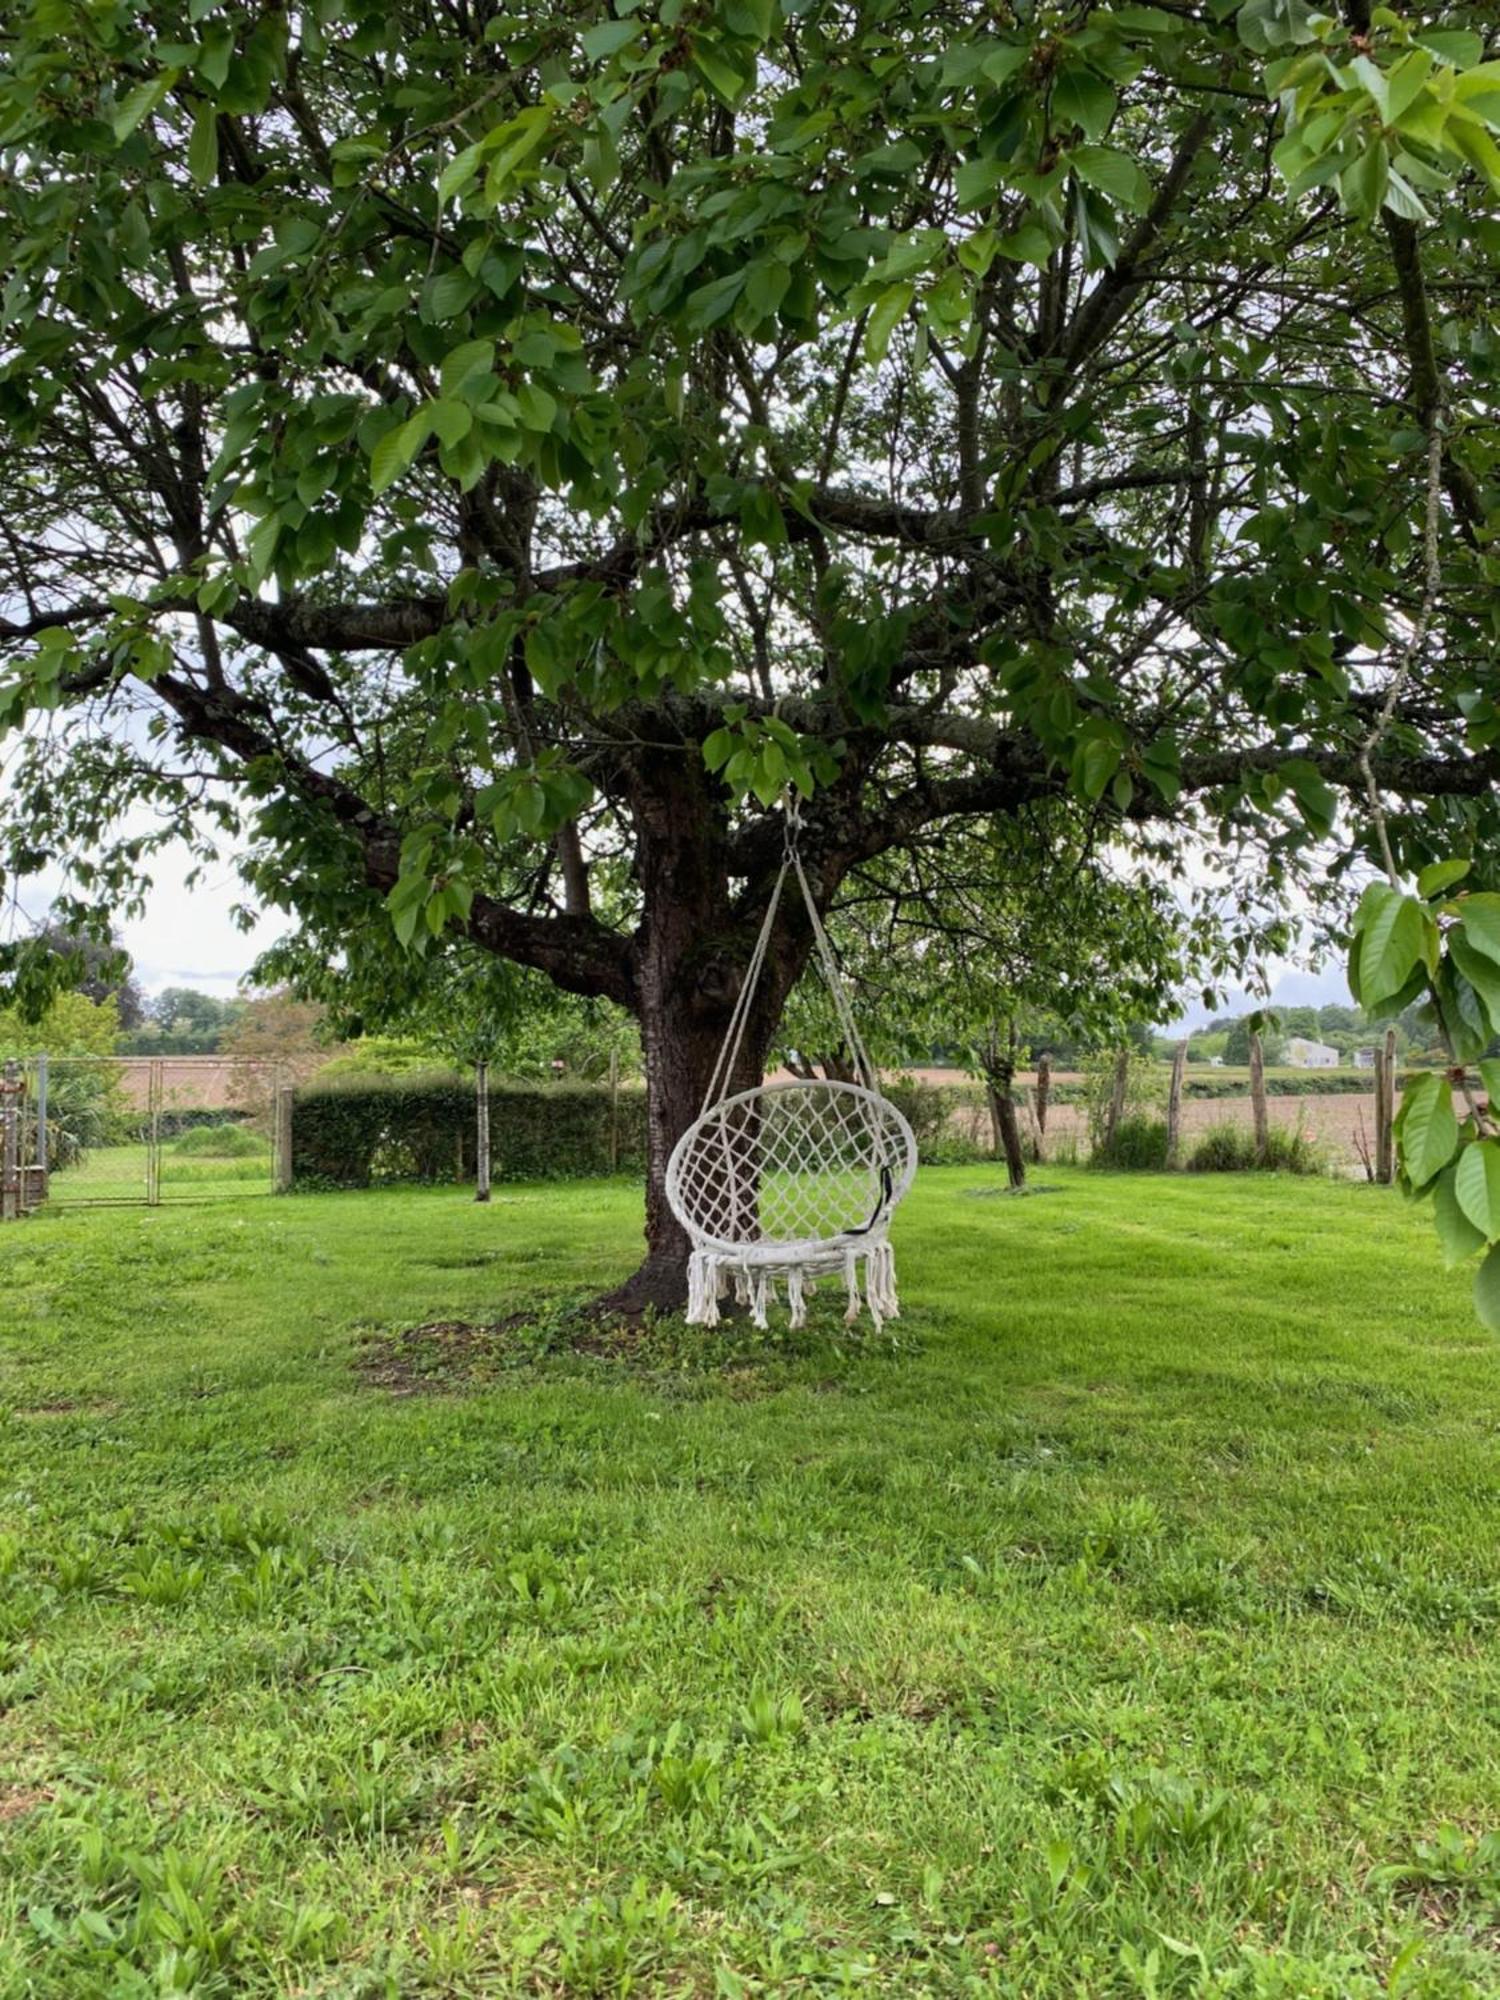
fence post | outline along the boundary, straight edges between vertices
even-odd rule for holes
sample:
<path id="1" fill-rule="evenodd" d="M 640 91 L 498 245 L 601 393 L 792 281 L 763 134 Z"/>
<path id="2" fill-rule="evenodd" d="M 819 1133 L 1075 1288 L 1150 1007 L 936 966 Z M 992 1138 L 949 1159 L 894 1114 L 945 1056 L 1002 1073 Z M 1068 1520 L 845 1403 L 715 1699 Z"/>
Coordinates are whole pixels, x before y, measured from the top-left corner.
<path id="1" fill-rule="evenodd" d="M 1179 1164 L 1181 1128 L 1181 1108 L 1188 1043 L 1184 1039 L 1174 1052 L 1170 1081 L 1167 1114 L 1166 1163 L 1169 1169 L 1175 1169 Z"/>
<path id="2" fill-rule="evenodd" d="M 1268 1121 L 1262 1038 L 1258 1032 L 1253 1032 L 1249 1039 L 1249 1053 L 1250 1085 L 1254 1126 L 1254 1137 L 1257 1162 L 1264 1162 L 1269 1146 Z"/>
<path id="3" fill-rule="evenodd" d="M 476 1065 L 476 1203 L 488 1203 L 491 1199 L 491 1155 L 489 1069 L 487 1061 L 480 1060 Z"/>
<path id="4" fill-rule="evenodd" d="M 146 1201 L 148 1206 L 160 1205 L 162 1129 L 161 1118 L 164 1085 L 163 1068 L 160 1059 L 150 1061 L 148 1072 L 148 1126 L 146 1176 Z"/>
<path id="5" fill-rule="evenodd" d="M 293 1150 L 293 1121 L 294 1087 L 287 1082 L 279 1082 L 275 1087 L 273 1118 L 273 1190 L 279 1194 L 288 1192 L 292 1184 Z"/>
<path id="6" fill-rule="evenodd" d="M 47 1182 L 49 1165 L 48 1102 L 49 1074 L 49 1059 L 45 1052 L 38 1055 L 36 1071 L 36 1162 L 44 1189 Z"/>
<path id="7" fill-rule="evenodd" d="M 1051 1060 L 1049 1054 L 1043 1052 L 1037 1064 L 1034 1108 L 1037 1131 L 1036 1151 L 1038 1162 L 1042 1161 L 1044 1154 L 1051 1087 Z"/>
<path id="8" fill-rule="evenodd" d="M 1112 1145 L 1125 1108 L 1129 1078 L 1130 1053 L 1127 1048 L 1117 1052 L 1112 1092 L 1104 1138 L 1105 1149 Z"/>
<path id="9" fill-rule="evenodd" d="M 617 1048 L 612 1047 L 610 1053 L 609 1076 L 609 1099 L 610 1111 L 609 1134 L 609 1165 L 611 1174 L 618 1171 L 619 1157 L 618 1103 L 619 1095 L 619 1057 Z"/>
<path id="10" fill-rule="evenodd" d="M 0 1222 L 19 1220 L 22 1213 L 20 1159 L 20 1112 L 23 1087 L 19 1063 L 13 1058 L 5 1063 L 0 1085 Z"/>
<path id="11" fill-rule="evenodd" d="M 1376 1070 L 1376 1179 L 1380 1185 L 1393 1185 L 1395 1178 L 1394 1120 L 1395 1110 L 1396 1050 L 1394 1029 L 1388 1029 L 1382 1046 L 1377 1049 Z"/>

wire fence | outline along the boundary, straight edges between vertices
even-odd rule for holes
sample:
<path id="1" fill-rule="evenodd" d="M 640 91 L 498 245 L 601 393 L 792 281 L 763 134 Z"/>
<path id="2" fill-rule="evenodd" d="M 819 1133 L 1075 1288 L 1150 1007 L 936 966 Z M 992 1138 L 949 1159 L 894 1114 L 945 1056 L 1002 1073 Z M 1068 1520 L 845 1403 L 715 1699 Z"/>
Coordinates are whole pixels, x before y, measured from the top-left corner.
<path id="1" fill-rule="evenodd" d="M 147 1058 L 37 1055 L 18 1064 L 19 1098 L 13 1109 L 19 1207 L 142 1204 L 152 1206 L 269 1194 L 286 1185 L 289 1169 L 287 1138 L 291 1080 L 277 1062 L 221 1058 Z"/>

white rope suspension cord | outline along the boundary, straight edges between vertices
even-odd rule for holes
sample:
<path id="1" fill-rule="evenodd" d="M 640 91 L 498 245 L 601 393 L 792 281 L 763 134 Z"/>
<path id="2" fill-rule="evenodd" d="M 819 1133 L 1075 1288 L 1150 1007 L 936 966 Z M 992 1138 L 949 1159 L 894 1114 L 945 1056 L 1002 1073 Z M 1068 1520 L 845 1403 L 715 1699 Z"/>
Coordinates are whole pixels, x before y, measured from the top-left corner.
<path id="1" fill-rule="evenodd" d="M 785 826 L 783 858 L 713 1074 L 700 1109 L 700 1116 L 729 1092 L 776 918 L 789 867 L 795 872 L 803 896 L 825 985 L 828 989 L 841 1032 L 851 1051 L 859 1079 L 866 1087 L 879 1093 L 877 1076 L 856 1023 L 846 987 L 820 914 L 800 853 L 798 838 L 802 822 L 795 794 L 789 791 L 784 807 Z"/>

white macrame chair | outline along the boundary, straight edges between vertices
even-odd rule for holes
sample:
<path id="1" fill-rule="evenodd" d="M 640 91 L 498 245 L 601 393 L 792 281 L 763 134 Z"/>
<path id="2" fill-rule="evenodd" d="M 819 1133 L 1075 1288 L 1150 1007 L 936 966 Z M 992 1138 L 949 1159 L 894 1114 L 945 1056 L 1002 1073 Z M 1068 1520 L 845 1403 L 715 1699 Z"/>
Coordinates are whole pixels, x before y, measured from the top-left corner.
<path id="1" fill-rule="evenodd" d="M 700 1115 L 679 1139 L 668 1162 L 666 1200 L 692 1239 L 687 1317 L 691 1324 L 718 1325 L 720 1300 L 732 1290 L 762 1328 L 781 1282 L 793 1328 L 804 1324 L 806 1297 L 818 1277 L 841 1277 L 847 1291 L 847 1322 L 858 1319 L 862 1296 L 876 1327 L 899 1315 L 893 1251 L 888 1239 L 889 1218 L 912 1184 L 917 1162 L 916 1140 L 906 1118 L 883 1094 L 859 1032 L 797 848 L 798 815 L 795 800 L 788 800 L 784 858 Z M 820 963 L 858 1081 L 794 1081 L 727 1095 L 788 873 L 794 873 L 804 897 Z"/>

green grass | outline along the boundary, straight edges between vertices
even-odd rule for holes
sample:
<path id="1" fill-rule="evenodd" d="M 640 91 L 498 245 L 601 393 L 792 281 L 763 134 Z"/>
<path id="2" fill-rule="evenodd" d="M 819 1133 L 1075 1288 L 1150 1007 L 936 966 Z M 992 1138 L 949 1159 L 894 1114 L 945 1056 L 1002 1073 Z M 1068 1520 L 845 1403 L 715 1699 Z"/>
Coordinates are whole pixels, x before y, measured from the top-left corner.
<path id="1" fill-rule="evenodd" d="M 235 1157 L 217 1157 L 194 1149 L 178 1150 L 178 1144 L 168 1140 L 161 1149 L 160 1190 L 163 1201 L 178 1198 L 198 1200 L 236 1199 L 272 1191 L 271 1148 L 260 1140 L 252 1154 Z M 53 1174 L 51 1192 L 58 1206 L 105 1201 L 144 1202 L 147 1182 L 148 1147 L 142 1143 L 91 1148 L 79 1164 Z"/>
<path id="2" fill-rule="evenodd" d="M 1500 1991 L 1500 1515 L 1500 1351 L 1472 1320 L 1464 1276 L 1440 1276 L 1426 1215 L 1375 1189 L 1264 1177 L 1168 1179 L 1045 1172 L 1052 1194 L 998 1199 L 992 1169 L 925 1171 L 896 1231 L 908 1316 L 882 1336 L 846 1334 L 828 1298 L 805 1333 L 651 1329 L 629 1355 L 580 1353 L 546 1304 L 483 1357 L 432 1346 L 423 1394 L 372 1385 L 371 1347 L 419 1321 L 488 1319 L 619 1275 L 638 1242 L 638 1193 L 623 1184 L 502 1189 L 488 1211 L 444 1189 L 42 1217 L 0 1235 L 0 1992 L 3 1996 L 621 1994 L 1484 1996 Z"/>

